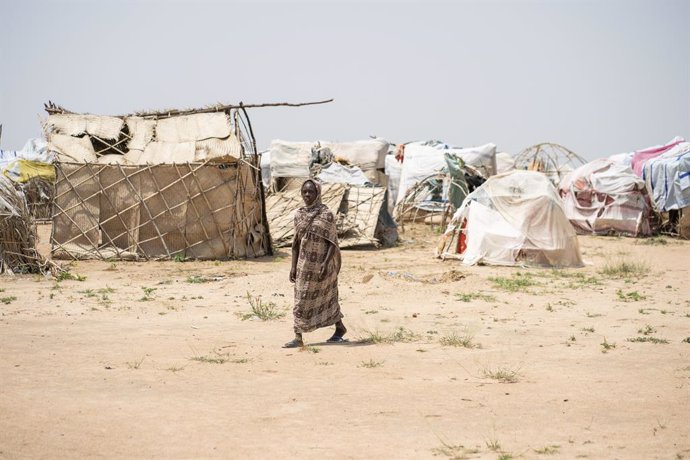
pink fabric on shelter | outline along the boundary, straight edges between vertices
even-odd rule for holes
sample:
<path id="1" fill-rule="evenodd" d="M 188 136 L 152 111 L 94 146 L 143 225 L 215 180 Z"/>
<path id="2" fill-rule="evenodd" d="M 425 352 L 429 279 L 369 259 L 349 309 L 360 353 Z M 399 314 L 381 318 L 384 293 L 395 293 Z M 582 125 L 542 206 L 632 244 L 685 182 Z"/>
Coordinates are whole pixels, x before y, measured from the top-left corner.
<path id="1" fill-rule="evenodd" d="M 666 152 L 675 146 L 686 140 L 680 137 L 676 137 L 669 142 L 663 145 L 654 146 L 639 151 L 635 151 L 632 159 L 631 166 L 637 176 L 642 177 L 642 174 L 644 163 L 650 159 L 658 156 Z"/>

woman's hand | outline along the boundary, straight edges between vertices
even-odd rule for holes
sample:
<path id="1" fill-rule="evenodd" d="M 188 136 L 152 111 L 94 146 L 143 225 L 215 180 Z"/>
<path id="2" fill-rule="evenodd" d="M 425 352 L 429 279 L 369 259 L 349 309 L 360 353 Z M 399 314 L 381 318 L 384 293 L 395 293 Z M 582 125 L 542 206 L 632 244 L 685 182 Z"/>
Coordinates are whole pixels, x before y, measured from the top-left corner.
<path id="1" fill-rule="evenodd" d="M 296 268 L 294 267 L 292 267 L 289 276 L 289 280 L 291 283 L 295 283 L 296 281 Z"/>
<path id="2" fill-rule="evenodd" d="M 322 280 L 327 276 L 328 272 L 328 260 L 321 264 L 320 272 L 319 276 L 319 280 Z"/>

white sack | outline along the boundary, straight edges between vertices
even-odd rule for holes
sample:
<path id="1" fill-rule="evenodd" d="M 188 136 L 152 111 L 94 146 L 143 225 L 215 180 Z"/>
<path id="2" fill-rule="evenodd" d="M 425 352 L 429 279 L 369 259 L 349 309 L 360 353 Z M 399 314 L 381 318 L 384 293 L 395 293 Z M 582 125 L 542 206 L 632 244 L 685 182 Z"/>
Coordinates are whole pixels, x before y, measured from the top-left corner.
<path id="1" fill-rule="evenodd" d="M 116 154 L 108 154 L 100 157 L 97 161 L 98 164 L 129 164 L 124 155 Z"/>
<path id="2" fill-rule="evenodd" d="M 49 149 L 57 153 L 58 161 L 65 162 L 91 163 L 96 162 L 97 158 L 95 151 L 88 135 L 81 138 L 66 135 L 53 133 L 49 135 Z"/>
<path id="3" fill-rule="evenodd" d="M 144 150 L 148 143 L 152 141 L 156 124 L 156 120 L 142 118 L 140 117 L 127 117 L 125 120 L 131 138 L 126 145 L 129 150 Z"/>
<path id="4" fill-rule="evenodd" d="M 227 138 L 231 133 L 231 126 L 228 116 L 222 112 L 216 112 L 214 113 L 204 113 L 159 119 L 156 126 L 156 137 L 159 142 L 173 142 L 177 143 L 197 141 L 213 138 Z"/>
<path id="5" fill-rule="evenodd" d="M 143 150 L 129 150 L 124 156 L 125 161 L 129 164 L 135 165 L 146 164 L 146 162 L 141 160 L 144 159 Z"/>
<path id="6" fill-rule="evenodd" d="M 178 143 L 158 142 L 150 142 L 147 146 L 138 162 L 140 164 L 160 164 L 187 163 L 195 161 L 195 142 Z"/>
<path id="7" fill-rule="evenodd" d="M 241 158 L 243 150 L 241 142 L 234 133 L 224 139 L 212 138 L 195 142 L 195 161 L 202 162 L 208 160 L 219 160 L 232 158 L 237 159 Z"/>
<path id="8" fill-rule="evenodd" d="M 77 136 L 85 133 L 91 135 L 104 139 L 117 139 L 119 136 L 125 121 L 117 117 L 92 115 L 70 114 L 55 114 L 47 117 L 47 126 L 53 129 L 54 133 L 73 136 Z"/>

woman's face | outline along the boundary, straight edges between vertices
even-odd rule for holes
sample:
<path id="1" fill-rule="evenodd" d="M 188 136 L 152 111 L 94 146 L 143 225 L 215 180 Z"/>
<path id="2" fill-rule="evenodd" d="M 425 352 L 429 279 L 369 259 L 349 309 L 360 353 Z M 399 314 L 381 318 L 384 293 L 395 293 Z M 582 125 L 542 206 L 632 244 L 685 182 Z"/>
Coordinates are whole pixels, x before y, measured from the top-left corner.
<path id="1" fill-rule="evenodd" d="M 317 192 L 315 186 L 310 180 L 303 185 L 301 189 L 301 194 L 304 202 L 308 207 L 313 203 L 317 196 Z"/>

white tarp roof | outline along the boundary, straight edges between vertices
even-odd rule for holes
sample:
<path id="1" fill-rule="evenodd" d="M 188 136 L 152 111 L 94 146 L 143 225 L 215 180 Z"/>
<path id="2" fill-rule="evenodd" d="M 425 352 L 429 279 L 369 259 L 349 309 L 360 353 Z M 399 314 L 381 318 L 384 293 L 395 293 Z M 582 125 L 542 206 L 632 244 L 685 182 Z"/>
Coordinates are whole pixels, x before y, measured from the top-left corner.
<path id="1" fill-rule="evenodd" d="M 504 152 L 500 152 L 496 154 L 496 174 L 500 174 L 515 169 L 515 158 L 508 153 Z"/>
<path id="2" fill-rule="evenodd" d="M 444 151 L 436 148 L 423 145 L 413 144 L 407 144 L 405 148 L 396 201 L 396 205 L 402 202 L 410 189 L 416 184 L 432 174 L 439 172 L 446 167 L 446 162 L 444 156 Z"/>
<path id="3" fill-rule="evenodd" d="M 243 149 L 240 139 L 234 130 L 229 116 L 223 112 L 216 112 L 176 116 L 155 120 L 134 116 L 125 118 L 105 116 L 72 114 L 53 114 L 47 118 L 49 149 L 57 154 L 58 160 L 63 162 L 145 164 L 200 162 L 213 159 L 236 159 L 242 156 Z M 110 140 L 103 146 L 99 142 L 99 151 L 95 151 L 92 139 Z M 98 159 L 104 155 L 108 158 Z"/>
<path id="4" fill-rule="evenodd" d="M 272 140 L 270 151 L 271 176 L 276 177 L 308 177 L 310 164 L 312 159 L 312 147 L 328 148 L 332 152 L 336 159 L 343 159 L 352 165 L 360 168 L 364 171 L 369 171 L 377 169 L 383 169 L 385 164 L 385 158 L 389 148 L 389 143 L 381 138 L 361 141 L 341 143 L 326 141 L 302 142 L 293 142 L 281 140 Z"/>

